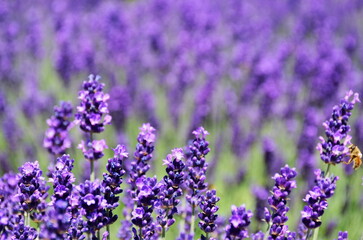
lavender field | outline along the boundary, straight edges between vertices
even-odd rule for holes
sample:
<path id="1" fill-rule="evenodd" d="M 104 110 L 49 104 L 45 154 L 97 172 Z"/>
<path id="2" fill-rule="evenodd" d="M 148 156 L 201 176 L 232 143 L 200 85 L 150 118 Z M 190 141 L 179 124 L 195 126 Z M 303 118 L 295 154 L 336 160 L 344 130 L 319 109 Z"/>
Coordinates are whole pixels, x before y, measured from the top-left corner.
<path id="1" fill-rule="evenodd" d="M 266 0 L 91 0 L 33 1 L 3 0 L 0 4 L 0 240 L 11 239 L 162 240 L 309 240 L 363 240 L 363 172 L 362 168 L 363 132 L 363 43 L 363 2 L 359 0 L 306 1 L 298 0 L 270 1 Z"/>

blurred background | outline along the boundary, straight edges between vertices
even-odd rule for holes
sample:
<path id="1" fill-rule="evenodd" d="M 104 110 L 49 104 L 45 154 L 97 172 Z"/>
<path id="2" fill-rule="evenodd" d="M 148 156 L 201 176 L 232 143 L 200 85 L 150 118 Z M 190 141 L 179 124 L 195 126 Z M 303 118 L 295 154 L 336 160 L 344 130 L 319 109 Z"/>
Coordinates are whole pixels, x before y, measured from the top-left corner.
<path id="1" fill-rule="evenodd" d="M 298 188 L 292 197 L 289 225 L 293 231 L 298 224 L 303 204 L 302 199 L 314 180 L 313 170 L 319 167 L 326 169 L 315 148 L 319 137 L 323 132 L 322 122 L 330 117 L 332 109 L 350 88 L 363 96 L 363 47 L 361 43 L 363 31 L 363 2 L 359 0 L 333 0 L 328 2 L 310 0 L 256 1 L 226 0 L 138 0 L 132 1 L 102 0 L 55 1 L 37 0 L 33 1 L 5 0 L 0 3 L 0 172 L 16 171 L 24 162 L 39 160 L 43 170 L 47 170 L 51 157 L 43 146 L 44 133 L 47 128 L 46 120 L 53 114 L 53 106 L 63 100 L 72 102 L 75 108 L 78 104 L 77 95 L 82 83 L 91 73 L 100 75 L 110 96 L 109 108 L 114 121 L 98 138 L 105 138 L 109 147 L 125 143 L 132 156 L 137 136 L 141 123 L 150 122 L 158 131 L 152 171 L 160 179 L 164 173 L 162 161 L 172 148 L 185 146 L 190 138 L 192 130 L 202 125 L 208 130 L 211 152 L 206 159 L 209 163 L 208 180 L 221 198 L 220 211 L 222 216 L 230 215 L 230 206 L 244 204 L 254 211 L 253 233 L 257 228 L 266 228 L 260 220 L 263 213 L 254 210 L 267 204 L 266 200 L 273 182 L 270 177 L 287 163 L 298 170 Z M 336 194 L 329 202 L 329 207 L 324 217 L 319 239 L 333 239 L 339 231 L 348 230 L 352 239 L 358 239 L 363 233 L 358 223 L 363 222 L 363 215 L 357 210 L 363 208 L 362 181 L 362 170 L 353 172 L 350 166 L 335 166 L 331 171 L 340 177 Z M 76 125 L 71 131 L 73 147 L 68 151 L 76 161 L 76 174 L 81 182 L 85 162 L 81 150 L 76 148 L 83 136 Z M 353 113 L 351 124 L 354 144 L 363 147 L 363 121 L 360 117 L 363 107 L 359 103 Z M 108 149 L 104 158 L 98 161 L 98 177 L 104 171 L 107 157 L 112 156 L 112 150 Z"/>

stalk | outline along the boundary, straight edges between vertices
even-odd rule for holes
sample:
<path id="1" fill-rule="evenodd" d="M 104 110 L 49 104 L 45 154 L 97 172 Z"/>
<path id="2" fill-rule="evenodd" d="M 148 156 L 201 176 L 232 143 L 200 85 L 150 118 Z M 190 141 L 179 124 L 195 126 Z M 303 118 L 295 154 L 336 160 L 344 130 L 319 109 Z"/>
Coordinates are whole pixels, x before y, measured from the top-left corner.
<path id="1" fill-rule="evenodd" d="M 192 212 L 191 221 L 191 225 L 190 232 L 193 237 L 194 237 L 195 227 L 195 205 L 193 202 L 192 207 Z"/>
<path id="2" fill-rule="evenodd" d="M 90 160 L 90 180 L 92 183 L 95 179 L 94 165 L 94 161 L 92 160 Z M 91 131 L 90 136 L 90 140 L 89 140 L 92 144 L 93 138 L 93 136 Z"/>
<path id="3" fill-rule="evenodd" d="M 311 231 L 313 230 L 309 229 L 308 229 L 305 239 L 306 240 L 308 240 L 310 235 L 311 235 Z"/>
<path id="4" fill-rule="evenodd" d="M 110 240 L 110 228 L 108 224 L 106 227 L 106 231 L 108 232 L 107 239 L 108 240 Z"/>
<path id="5" fill-rule="evenodd" d="M 320 228 L 318 228 L 314 230 L 313 240 L 317 240 L 318 239 L 319 229 Z"/>

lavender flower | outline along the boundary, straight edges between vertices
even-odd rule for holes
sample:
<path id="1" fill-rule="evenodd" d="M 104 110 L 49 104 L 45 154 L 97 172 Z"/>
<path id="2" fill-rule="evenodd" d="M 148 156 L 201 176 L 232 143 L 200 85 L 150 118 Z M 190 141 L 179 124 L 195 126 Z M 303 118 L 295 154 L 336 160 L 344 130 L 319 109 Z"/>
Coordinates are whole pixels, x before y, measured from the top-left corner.
<path id="1" fill-rule="evenodd" d="M 157 182 L 156 178 L 146 178 L 145 176 L 141 176 L 141 177 L 137 179 L 136 186 L 137 186 L 136 197 L 136 206 L 132 213 L 132 220 L 131 220 L 134 225 L 138 227 L 139 230 L 137 234 L 135 227 L 133 231 L 138 238 L 135 239 L 150 239 L 150 237 L 154 235 L 155 231 L 155 226 L 153 222 L 152 214 L 154 209 L 154 205 L 157 200 L 157 195 L 160 190 L 160 186 Z"/>
<path id="2" fill-rule="evenodd" d="M 205 239 L 209 239 L 209 234 L 215 231 L 217 227 L 216 222 L 216 220 L 218 216 L 216 213 L 217 212 L 219 208 L 216 204 L 220 199 L 220 198 L 216 196 L 216 191 L 214 190 L 208 190 L 205 195 L 200 196 L 199 202 L 199 206 L 201 210 L 201 211 L 198 215 L 198 216 L 200 220 L 199 225 L 200 229 L 206 233 Z M 203 240 L 203 235 L 202 238 Z"/>
<path id="3" fill-rule="evenodd" d="M 208 165 L 205 160 L 205 156 L 210 152 L 208 141 L 205 140 L 206 135 L 210 134 L 202 127 L 200 127 L 191 133 L 196 137 L 188 147 L 189 152 L 187 153 L 188 155 L 187 165 L 188 173 L 185 184 L 188 192 L 187 191 L 186 199 L 190 206 L 191 210 L 191 218 L 190 222 L 191 224 L 190 228 L 186 222 L 184 231 L 186 231 L 185 236 L 194 234 L 195 209 L 199 202 L 198 201 L 201 194 L 203 192 L 207 189 L 206 176 L 206 172 Z"/>
<path id="4" fill-rule="evenodd" d="M 135 197 L 136 183 L 138 179 L 142 176 L 146 174 L 146 173 L 150 168 L 149 162 L 152 158 L 152 153 L 154 150 L 155 134 L 155 130 L 148 122 L 140 127 L 140 132 L 137 138 L 138 143 L 134 155 L 134 160 L 131 164 L 131 168 L 129 173 L 130 175 L 128 181 L 131 187 L 129 192 L 132 197 Z"/>
<path id="5" fill-rule="evenodd" d="M 252 234 L 251 239 L 254 240 L 264 240 L 264 236 L 265 236 L 263 232 L 260 231 L 254 234 Z"/>
<path id="6" fill-rule="evenodd" d="M 99 76 L 90 75 L 88 81 L 83 81 L 83 89 L 79 93 L 79 97 L 78 97 L 81 101 L 80 105 L 77 108 L 78 112 L 75 117 L 80 126 L 83 131 L 91 133 L 99 133 L 104 131 L 104 126 L 111 123 L 111 117 L 108 113 L 108 106 L 107 101 L 109 98 L 108 94 L 103 93 L 104 84 L 99 82 L 100 78 Z"/>
<path id="7" fill-rule="evenodd" d="M 119 194 L 123 192 L 120 186 L 122 183 L 122 177 L 125 172 L 123 168 L 123 160 L 128 157 L 128 154 L 125 146 L 121 145 L 117 145 L 114 151 L 114 157 L 108 160 L 106 167 L 108 172 L 103 174 L 103 180 L 102 185 L 105 199 L 107 203 L 107 214 L 109 222 L 107 223 L 108 225 L 114 223 L 117 219 L 117 215 L 112 215 L 112 210 L 116 209 L 119 204 Z"/>
<path id="8" fill-rule="evenodd" d="M 354 93 L 350 90 L 346 95 L 341 101 L 340 106 L 334 106 L 333 111 L 331 118 L 323 123 L 323 125 L 325 128 L 326 139 L 320 136 L 321 143 L 318 144 L 317 149 L 319 150 L 321 159 L 326 163 L 335 165 L 342 162 L 346 162 L 349 158 L 349 147 L 351 138 L 348 134 L 351 128 L 348 122 L 350 116 L 356 102 L 360 102 L 358 93 Z M 352 95 L 353 99 L 351 100 Z"/>
<path id="9" fill-rule="evenodd" d="M 319 169 L 314 172 L 316 178 L 315 185 L 304 198 L 303 201 L 307 203 L 302 212 L 301 211 L 302 217 L 302 223 L 309 229 L 313 229 L 319 227 L 321 224 L 321 217 L 324 213 L 324 211 L 328 206 L 327 199 L 333 196 L 336 187 L 336 183 L 339 178 L 337 176 L 335 177 L 324 178 L 323 172 Z"/>
<path id="10" fill-rule="evenodd" d="M 276 173 L 273 179 L 275 180 L 275 184 L 272 191 L 272 195 L 268 198 L 268 202 L 272 210 L 271 218 L 272 222 L 269 233 L 270 235 L 268 239 L 280 239 L 289 235 L 288 226 L 285 224 L 288 219 L 287 215 L 286 215 L 289 210 L 287 206 L 287 201 L 292 189 L 296 188 L 296 181 L 292 179 L 294 179 L 297 174 L 294 168 L 290 168 L 287 164 L 285 167 L 281 168 L 280 173 Z M 266 220 L 269 223 L 269 215 Z"/>
<path id="11" fill-rule="evenodd" d="M 96 232 L 98 231 L 107 224 L 108 220 L 105 210 L 107 206 L 107 202 L 104 198 L 101 191 L 101 183 L 97 180 L 93 181 L 93 182 L 86 180 L 86 182 L 80 185 L 78 189 L 80 196 L 80 206 L 82 209 L 82 214 L 86 219 L 86 226 L 85 232 L 92 234 L 93 237 L 96 237 Z"/>
<path id="12" fill-rule="evenodd" d="M 13 240 L 21 240 L 25 239 L 30 240 L 34 240 L 36 239 L 38 235 L 36 229 L 35 229 L 24 224 L 24 221 L 21 220 L 19 224 L 16 225 L 13 231 L 13 234 L 10 239 Z"/>
<path id="13" fill-rule="evenodd" d="M 205 140 L 205 136 L 209 134 L 202 126 L 196 130 L 192 132 L 195 136 L 195 138 L 189 146 L 190 156 L 187 162 L 188 170 L 188 174 L 186 184 L 190 190 L 190 194 L 187 195 L 187 201 L 193 206 L 195 206 L 198 200 L 199 194 L 207 189 L 207 183 L 205 183 L 206 176 L 205 176 L 208 165 L 205 160 L 205 156 L 209 153 L 210 149 L 208 147 L 209 143 Z"/>
<path id="14" fill-rule="evenodd" d="M 78 148 L 82 150 L 83 153 L 85 158 L 91 161 L 97 160 L 103 157 L 104 155 L 103 151 L 108 148 L 108 147 L 105 140 L 103 139 L 99 140 L 94 140 L 91 142 L 87 142 L 86 144 L 83 140 L 78 146 Z"/>
<path id="15" fill-rule="evenodd" d="M 66 149 L 71 147 L 71 141 L 68 135 L 68 131 L 72 126 L 71 118 L 72 116 L 72 107 L 71 103 L 67 102 L 61 102 L 59 106 L 54 106 L 54 115 L 46 121 L 49 127 L 45 134 L 45 139 L 44 137 L 43 145 L 51 154 L 56 155 L 60 155 L 65 153 Z"/>
<path id="16" fill-rule="evenodd" d="M 251 222 L 252 212 L 249 210 L 247 211 L 244 205 L 237 207 L 233 205 L 232 208 L 232 215 L 229 220 L 229 225 L 227 225 L 226 230 L 226 240 L 241 240 L 249 237 L 247 228 L 250 224 Z"/>
<path id="17" fill-rule="evenodd" d="M 51 206 L 52 204 L 53 208 L 49 210 L 47 215 L 48 221 L 46 221 L 40 234 L 41 239 L 66 239 L 70 238 L 69 233 L 69 229 L 73 227 L 72 222 L 73 218 L 71 210 L 71 206 L 73 185 L 75 178 L 72 172 L 74 160 L 68 155 L 64 155 L 58 158 L 55 166 L 52 172 L 52 178 L 49 179 L 53 184 L 54 193 L 51 199 L 52 199 Z"/>
<path id="18" fill-rule="evenodd" d="M 338 239 L 336 240 L 348 240 L 348 232 L 347 231 L 343 232 L 340 231 L 338 234 Z"/>
<path id="19" fill-rule="evenodd" d="M 182 195 L 182 189 L 180 188 L 183 183 L 184 179 L 184 174 L 183 169 L 186 167 L 182 160 L 184 159 L 183 149 L 178 148 L 173 150 L 172 149 L 172 154 L 167 154 L 167 159 L 164 160 L 164 164 L 167 165 L 166 171 L 167 175 L 163 179 L 161 186 L 160 193 L 156 205 L 158 209 L 158 213 L 157 220 L 162 228 L 162 237 L 165 237 L 165 232 L 176 220 L 172 217 L 178 212 L 177 207 L 180 201 L 178 198 Z"/>
<path id="20" fill-rule="evenodd" d="M 21 206 L 21 210 L 31 215 L 31 218 L 35 221 L 42 221 L 39 218 L 42 214 L 39 217 L 38 213 L 44 213 L 45 201 L 48 195 L 47 192 L 49 188 L 45 183 L 44 179 L 42 176 L 42 171 L 40 170 L 38 162 L 26 162 L 23 166 L 19 168 L 18 181 L 18 187 L 19 187 L 17 196 Z"/>

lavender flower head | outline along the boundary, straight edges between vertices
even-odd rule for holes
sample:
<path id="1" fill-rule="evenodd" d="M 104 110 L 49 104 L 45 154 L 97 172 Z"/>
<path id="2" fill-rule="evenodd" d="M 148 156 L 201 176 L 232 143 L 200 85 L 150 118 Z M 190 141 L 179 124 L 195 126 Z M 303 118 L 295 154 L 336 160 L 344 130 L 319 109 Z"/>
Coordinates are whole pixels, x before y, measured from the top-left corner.
<path id="1" fill-rule="evenodd" d="M 188 176 L 186 182 L 187 187 L 192 191 L 187 196 L 187 200 L 192 206 L 196 205 L 200 192 L 207 190 L 207 183 L 205 182 L 206 178 L 206 172 L 208 164 L 206 163 L 205 156 L 209 153 L 210 149 L 208 146 L 210 144 L 205 139 L 206 135 L 210 134 L 202 127 L 200 127 L 191 133 L 194 133 L 195 138 L 189 146 L 190 156 L 187 162 L 188 170 Z"/>
<path id="2" fill-rule="evenodd" d="M 354 93 L 350 90 L 346 95 L 341 101 L 340 105 L 333 107 L 333 112 L 330 119 L 324 122 L 323 125 L 325 128 L 326 140 L 322 137 L 319 138 L 321 143 L 318 144 L 317 149 L 319 150 L 321 159 L 326 163 L 335 165 L 342 162 L 346 162 L 349 158 L 349 148 L 351 137 L 348 133 L 351 129 L 350 125 L 348 125 L 348 121 L 352 111 L 356 102 L 360 102 L 358 93 Z"/>
<path id="3" fill-rule="evenodd" d="M 92 182 L 87 179 L 84 183 L 79 186 L 77 190 L 79 191 L 80 197 L 80 206 L 82 209 L 81 213 L 86 219 L 86 232 L 90 233 L 94 238 L 96 235 L 96 231 L 100 230 L 101 228 L 105 226 L 108 221 L 107 216 L 105 210 L 107 206 L 107 202 L 104 198 L 101 191 L 101 184 L 97 179 Z"/>
<path id="4" fill-rule="evenodd" d="M 78 146 L 78 148 L 82 150 L 83 153 L 85 158 L 92 161 L 95 160 L 97 160 L 103 157 L 104 155 L 103 151 L 108 148 L 108 147 L 105 140 L 103 139 L 99 140 L 94 140 L 91 142 L 87 142 L 81 141 L 81 142 Z"/>
<path id="5" fill-rule="evenodd" d="M 174 224 L 175 220 L 172 216 L 178 212 L 177 207 L 180 201 L 178 198 L 182 195 L 182 189 L 180 188 L 184 181 L 184 174 L 183 169 L 186 167 L 183 161 L 184 157 L 183 149 L 178 148 L 172 150 L 172 154 L 168 154 L 166 159 L 162 162 L 167 166 L 166 171 L 167 175 L 163 179 L 159 196 L 156 206 L 158 209 L 158 213 L 157 220 L 160 225 L 164 230 Z M 165 235 L 165 232 L 162 233 Z"/>
<path id="6" fill-rule="evenodd" d="M 39 167 L 39 163 L 37 162 L 26 162 L 23 166 L 19 168 L 18 181 L 18 192 L 17 196 L 21 206 L 21 210 L 32 214 L 33 219 L 35 212 L 42 203 L 44 203 L 48 195 L 47 192 L 49 188 L 45 183 L 44 179 L 42 176 L 42 172 Z"/>
<path id="7" fill-rule="evenodd" d="M 327 199 L 333 196 L 336 188 L 336 183 L 339 178 L 335 176 L 324 178 L 322 171 L 319 169 L 314 172 L 316 176 L 315 185 L 312 190 L 310 190 L 303 200 L 303 201 L 307 203 L 302 212 L 301 211 L 302 217 L 302 222 L 307 228 L 312 229 L 319 227 L 321 224 L 321 217 L 324 213 L 324 211 L 328 206 Z"/>
<path id="8" fill-rule="evenodd" d="M 237 207 L 233 205 L 232 208 L 232 215 L 229 220 L 229 224 L 226 227 L 226 240 L 241 240 L 249 237 L 247 227 L 250 225 L 252 216 L 253 216 L 252 212 L 249 210 L 247 211 L 244 205 Z"/>
<path id="9" fill-rule="evenodd" d="M 347 231 L 343 232 L 341 230 L 338 234 L 338 239 L 336 240 L 348 240 L 348 232 Z"/>
<path id="10" fill-rule="evenodd" d="M 80 127 L 83 131 L 93 133 L 99 133 L 104 131 L 104 126 L 110 123 L 112 118 L 109 114 L 107 102 L 109 98 L 109 95 L 103 92 L 104 84 L 99 82 L 101 76 L 90 75 L 88 81 L 83 81 L 83 89 L 79 93 L 80 104 L 77 108 L 76 120 L 80 125 Z"/>
<path id="11" fill-rule="evenodd" d="M 122 183 L 122 178 L 125 173 L 123 166 L 123 160 L 127 158 L 128 154 L 124 145 L 117 145 L 114 151 L 114 157 L 108 160 L 108 162 L 106 166 L 107 172 L 103 174 L 103 180 L 102 185 L 103 187 L 104 197 L 107 203 L 107 212 L 109 219 L 108 224 L 111 224 L 117 220 L 117 215 L 113 215 L 112 212 L 119 204 L 119 194 L 123 191 L 120 186 Z"/>
<path id="12" fill-rule="evenodd" d="M 218 215 L 215 213 L 217 212 L 219 208 L 216 204 L 220 199 L 220 198 L 216 196 L 216 191 L 214 190 L 208 190 L 205 195 L 200 196 L 199 202 L 199 206 L 201 210 L 202 211 L 198 214 L 199 220 L 200 218 L 199 226 L 201 230 L 205 232 L 207 236 L 206 237 L 208 240 L 208 235 L 216 230 L 217 227 L 216 222 Z"/>
<path id="13" fill-rule="evenodd" d="M 271 208 L 272 212 L 271 217 L 272 223 L 269 234 L 270 234 L 269 239 L 280 239 L 289 235 L 288 226 L 285 224 L 288 219 L 287 215 L 286 215 L 289 210 L 287 206 L 287 201 L 292 189 L 296 188 L 296 182 L 294 179 L 297 174 L 295 168 L 291 168 L 286 164 L 285 167 L 281 168 L 280 173 L 276 173 L 272 179 L 275 179 L 275 184 L 272 190 L 272 195 L 268 198 L 268 202 Z M 266 212 L 267 219 L 266 220 L 268 223 L 270 220 L 270 213 Z"/>
<path id="14" fill-rule="evenodd" d="M 144 123 L 140 129 L 140 132 L 137 138 L 137 142 L 138 141 L 134 155 L 135 160 L 131 162 L 130 177 L 128 182 L 131 186 L 130 193 L 132 197 L 135 197 L 136 184 L 137 180 L 142 176 L 146 174 L 146 173 L 150 168 L 150 164 L 148 163 L 152 158 L 152 154 L 154 150 L 154 144 L 156 136 L 155 135 L 155 129 L 148 123 Z"/>
<path id="15" fill-rule="evenodd" d="M 50 117 L 47 121 L 49 128 L 47 129 L 43 143 L 43 145 L 51 154 L 56 155 L 60 155 L 65 153 L 67 149 L 71 147 L 71 141 L 69 137 L 68 131 L 72 126 L 71 117 L 72 119 L 72 111 L 73 111 L 71 103 L 67 102 L 61 102 L 59 106 L 54 106 L 54 115 Z"/>
<path id="16" fill-rule="evenodd" d="M 146 178 L 145 176 L 141 176 L 141 177 L 137 179 L 136 186 L 137 186 L 136 197 L 136 206 L 133 211 L 131 220 L 133 224 L 139 228 L 138 238 L 135 239 L 150 239 L 151 236 L 154 235 L 155 230 L 155 226 L 153 223 L 152 213 L 153 213 L 155 203 L 157 200 L 157 196 L 160 190 L 160 186 L 157 182 L 157 178 Z M 134 233 L 137 231 L 133 228 Z"/>

